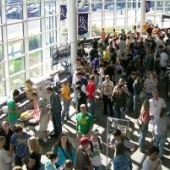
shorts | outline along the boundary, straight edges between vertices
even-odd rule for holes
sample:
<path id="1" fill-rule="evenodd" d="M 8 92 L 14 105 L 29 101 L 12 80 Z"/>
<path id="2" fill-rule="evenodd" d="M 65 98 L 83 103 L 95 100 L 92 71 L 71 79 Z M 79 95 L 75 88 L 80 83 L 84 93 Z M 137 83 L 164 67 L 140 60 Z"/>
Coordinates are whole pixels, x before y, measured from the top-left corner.
<path id="1" fill-rule="evenodd" d="M 40 123 L 39 127 L 39 131 L 47 131 L 48 123 L 48 116 L 50 115 L 47 114 L 45 115 L 43 115 L 40 119 L 40 121 L 39 125 Z"/>

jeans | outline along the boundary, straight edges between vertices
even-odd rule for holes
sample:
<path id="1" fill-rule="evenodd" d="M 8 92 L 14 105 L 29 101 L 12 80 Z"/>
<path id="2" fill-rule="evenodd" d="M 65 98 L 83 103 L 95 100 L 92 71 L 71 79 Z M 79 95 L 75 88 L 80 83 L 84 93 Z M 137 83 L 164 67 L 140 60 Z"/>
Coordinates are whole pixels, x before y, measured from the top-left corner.
<path id="1" fill-rule="evenodd" d="M 104 95 L 103 96 L 103 100 L 104 108 L 103 113 L 106 114 L 107 114 L 107 105 L 109 105 L 110 112 L 110 116 L 114 117 L 112 116 L 114 116 L 112 104 L 111 100 L 108 96 Z"/>
<path id="2" fill-rule="evenodd" d="M 102 170 L 102 165 L 98 165 L 100 166 L 93 166 L 93 169 L 96 170 Z"/>
<path id="3" fill-rule="evenodd" d="M 65 116 L 68 117 L 69 117 L 69 110 L 70 104 L 70 100 L 64 100 L 63 107 L 64 108 L 62 114 L 62 119 L 63 121 Z"/>
<path id="4" fill-rule="evenodd" d="M 155 147 L 156 145 L 159 149 L 159 158 L 162 158 L 163 157 L 164 149 L 165 144 L 167 137 L 166 135 L 155 135 Z"/>
<path id="5" fill-rule="evenodd" d="M 130 92 L 128 100 L 128 102 L 127 106 L 128 112 L 133 112 L 133 94 L 134 93 Z"/>
<path id="6" fill-rule="evenodd" d="M 51 113 L 52 120 L 54 128 L 54 132 L 56 136 L 59 136 L 60 135 L 62 131 L 61 116 L 61 112 L 56 113 L 58 112 L 54 113 Z"/>
<path id="7" fill-rule="evenodd" d="M 116 107 L 114 107 L 114 112 L 115 116 L 113 117 L 121 119 L 125 119 L 125 114 L 122 108 Z"/>
<path id="8" fill-rule="evenodd" d="M 93 117 L 95 114 L 95 99 L 89 99 L 90 106 L 89 109 L 89 114 L 90 112 Z"/>
<path id="9" fill-rule="evenodd" d="M 139 95 L 134 95 L 133 98 L 133 102 L 134 106 L 133 104 L 134 114 L 134 118 L 138 118 L 139 117 L 140 107 L 140 99 Z"/>
<path id="10" fill-rule="evenodd" d="M 145 140 L 148 130 L 148 124 L 144 124 L 144 126 L 143 124 L 140 130 L 139 138 L 138 142 L 139 142 L 140 151 L 143 151 L 145 148 Z"/>

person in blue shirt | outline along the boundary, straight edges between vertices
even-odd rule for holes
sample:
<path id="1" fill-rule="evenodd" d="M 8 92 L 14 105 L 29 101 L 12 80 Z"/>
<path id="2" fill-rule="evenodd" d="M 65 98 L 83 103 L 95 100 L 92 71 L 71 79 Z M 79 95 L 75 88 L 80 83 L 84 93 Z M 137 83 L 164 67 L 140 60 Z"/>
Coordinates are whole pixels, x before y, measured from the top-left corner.
<path id="1" fill-rule="evenodd" d="M 74 164 L 76 160 L 76 152 L 69 140 L 68 137 L 67 133 L 63 132 L 62 132 L 54 146 L 53 145 L 52 151 L 55 153 L 57 153 L 59 159 L 58 160 L 56 163 L 56 166 L 57 168 L 63 165 L 64 165 L 65 161 L 68 159 L 70 159 L 72 162 Z"/>
<path id="2" fill-rule="evenodd" d="M 32 136 L 30 135 L 25 132 L 23 132 L 23 130 L 22 126 L 18 124 L 14 126 L 14 133 L 11 137 L 10 146 L 10 153 L 11 157 L 14 150 L 15 147 L 15 165 L 22 166 L 22 161 L 23 159 L 28 157 L 29 155 L 29 149 L 27 144 L 27 140 Z"/>
<path id="3" fill-rule="evenodd" d="M 44 170 L 57 170 L 57 167 L 56 169 L 55 163 L 58 159 L 58 157 L 57 153 L 52 152 L 51 150 L 49 153 L 48 151 L 46 155 L 48 159 L 47 161 L 46 161 L 44 166 Z"/>
<path id="4" fill-rule="evenodd" d="M 113 159 L 113 170 L 132 170 L 132 165 L 131 158 L 129 154 L 128 152 L 127 154 L 125 147 L 123 143 L 119 143 L 116 147 L 116 155 Z"/>

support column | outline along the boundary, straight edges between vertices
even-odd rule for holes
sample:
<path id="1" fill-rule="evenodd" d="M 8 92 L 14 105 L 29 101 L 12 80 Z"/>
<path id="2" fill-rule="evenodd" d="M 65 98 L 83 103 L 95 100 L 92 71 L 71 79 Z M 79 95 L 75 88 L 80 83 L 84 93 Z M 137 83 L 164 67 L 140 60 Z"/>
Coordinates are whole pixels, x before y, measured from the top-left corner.
<path id="1" fill-rule="evenodd" d="M 77 52 L 77 14 L 76 1 L 74 0 L 69 0 L 69 9 L 68 7 L 69 13 L 69 29 L 68 34 L 69 32 L 69 37 L 71 49 L 71 54 L 70 58 L 71 64 L 71 72 L 73 72 L 73 66 L 74 66 L 76 62 Z"/>
<path id="2" fill-rule="evenodd" d="M 140 28 L 140 33 L 142 36 L 142 27 L 145 23 L 146 22 L 145 19 L 146 15 L 145 17 L 145 0 L 141 0 L 141 15 Z"/>

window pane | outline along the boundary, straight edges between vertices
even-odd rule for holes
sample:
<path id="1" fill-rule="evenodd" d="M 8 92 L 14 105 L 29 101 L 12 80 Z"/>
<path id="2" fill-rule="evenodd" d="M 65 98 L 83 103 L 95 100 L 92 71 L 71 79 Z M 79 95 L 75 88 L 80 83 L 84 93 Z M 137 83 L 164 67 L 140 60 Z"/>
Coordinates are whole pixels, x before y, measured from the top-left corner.
<path id="1" fill-rule="evenodd" d="M 25 65 L 24 62 L 24 57 L 20 57 L 22 58 L 18 58 L 13 60 L 9 60 L 9 73 L 12 74 L 19 72 L 23 70 L 24 70 L 25 67 L 23 66 Z"/>
<path id="2" fill-rule="evenodd" d="M 0 3 L 0 25 L 2 22 L 2 17 L 1 19 L 2 13 L 2 8 Z"/>
<path id="3" fill-rule="evenodd" d="M 2 27 L 0 27 L 0 42 L 2 42 Z"/>
<path id="4" fill-rule="evenodd" d="M 42 35 L 34 35 L 36 36 L 29 37 L 29 51 L 37 49 L 41 47 L 42 46 L 41 43 L 42 45 L 41 41 L 42 43 L 41 36 Z"/>
<path id="5" fill-rule="evenodd" d="M 27 6 L 27 14 L 28 18 L 33 18 L 42 16 L 41 15 L 41 8 L 40 3 L 28 3 Z"/>
<path id="6" fill-rule="evenodd" d="M 16 22 L 22 19 L 23 19 L 23 9 L 22 5 L 15 4 L 17 5 L 14 4 L 12 5 L 7 5 L 6 7 L 6 11 L 7 21 L 8 23 L 12 22 Z"/>
<path id="7" fill-rule="evenodd" d="M 1 62 L 4 58 L 3 51 L 3 47 L 0 43 L 0 60 Z"/>
<path id="8" fill-rule="evenodd" d="M 44 49 L 45 55 L 45 56 L 47 60 L 51 58 L 51 53 L 50 55 L 51 48 L 49 47 Z"/>
<path id="9" fill-rule="evenodd" d="M 93 21 L 91 22 L 92 28 L 90 29 L 94 30 L 98 29 L 101 30 L 101 21 Z"/>
<path id="10" fill-rule="evenodd" d="M 1 81 L 3 82 L 0 81 L 0 100 L 3 99 L 1 98 L 6 96 L 6 91 L 5 89 L 6 85 L 5 87 L 5 82 Z"/>
<path id="11" fill-rule="evenodd" d="M 52 70 L 52 65 L 51 60 L 47 62 L 46 63 L 46 76 L 50 75 L 50 74 Z"/>
<path id="12" fill-rule="evenodd" d="M 14 89 L 18 89 L 18 88 L 23 86 L 25 82 L 25 73 L 22 73 L 18 74 L 14 76 L 10 77 L 9 85 L 10 87 L 10 91 L 13 91 Z"/>
<path id="13" fill-rule="evenodd" d="M 101 12 L 93 12 L 92 15 L 92 20 L 101 20 Z"/>
<path id="14" fill-rule="evenodd" d="M 41 24 L 40 20 L 35 20 L 33 21 L 29 21 L 28 24 L 28 33 L 29 35 L 36 34 L 41 32 Z"/>
<path id="15" fill-rule="evenodd" d="M 8 54 L 9 60 L 11 58 L 20 56 L 24 54 L 24 47 L 22 39 L 21 41 L 9 42 L 8 45 Z"/>
<path id="16" fill-rule="evenodd" d="M 30 78 L 33 77 L 41 77 L 42 75 L 42 65 L 39 65 L 39 66 L 29 71 L 31 72 L 29 72 Z"/>
<path id="17" fill-rule="evenodd" d="M 4 79 L 4 63 L 1 62 L 0 65 L 0 81 L 1 83 L 2 79 Z"/>
<path id="18" fill-rule="evenodd" d="M 56 29 L 56 17 L 54 16 L 52 17 L 45 18 L 45 24 L 46 30 L 49 30 Z"/>
<path id="19" fill-rule="evenodd" d="M 94 11 L 102 11 L 103 8 L 103 4 L 101 3 L 94 3 L 93 5 L 92 3 L 91 10 Z"/>
<path id="20" fill-rule="evenodd" d="M 53 0 L 53 2 L 45 2 L 45 16 L 52 15 L 56 14 L 56 4 Z"/>
<path id="21" fill-rule="evenodd" d="M 52 44 L 56 42 L 57 40 L 56 35 L 56 31 L 51 31 L 53 32 L 46 33 L 46 38 L 45 42 L 46 40 L 46 45 Z"/>
<path id="22" fill-rule="evenodd" d="M 29 66 L 31 67 L 38 64 L 42 62 L 42 55 L 41 51 L 39 51 L 29 54 Z"/>
<path id="23" fill-rule="evenodd" d="M 23 24 L 21 23 L 16 24 L 8 25 L 7 28 L 8 40 L 21 38 L 23 37 Z"/>

